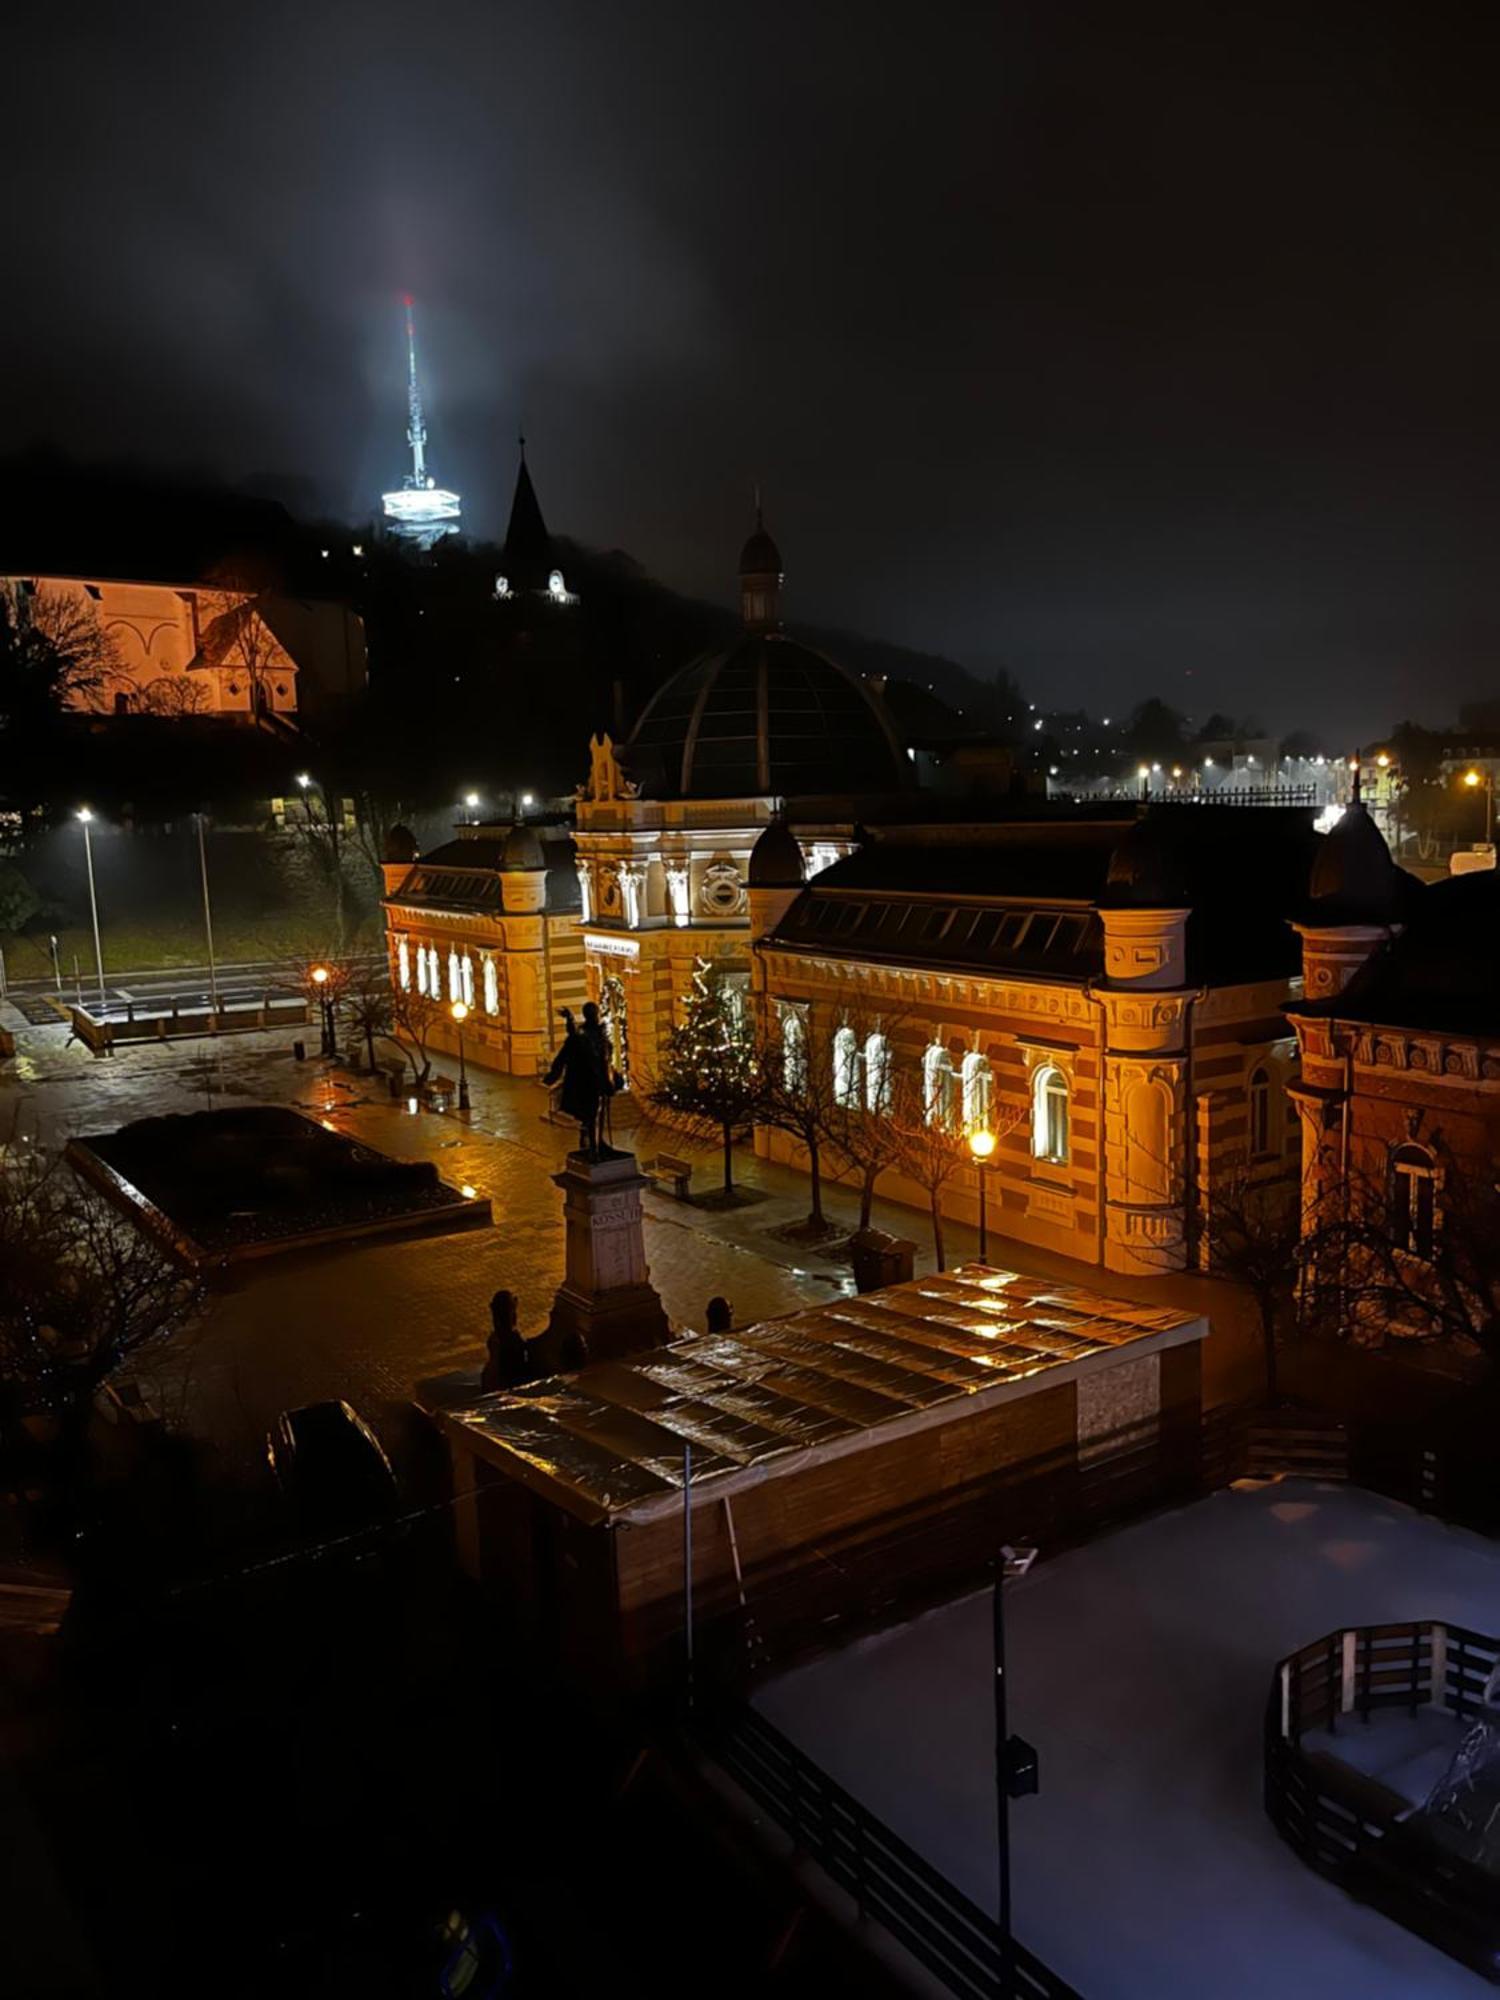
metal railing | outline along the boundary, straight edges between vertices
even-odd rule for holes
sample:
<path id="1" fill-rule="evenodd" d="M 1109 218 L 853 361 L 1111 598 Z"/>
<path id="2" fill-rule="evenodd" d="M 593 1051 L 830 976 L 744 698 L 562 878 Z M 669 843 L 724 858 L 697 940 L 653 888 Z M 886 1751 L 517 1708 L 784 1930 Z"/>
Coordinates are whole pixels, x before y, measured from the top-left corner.
<path id="1" fill-rule="evenodd" d="M 951 1992 L 965 2000 L 1006 2000 L 1000 1926 L 762 1716 L 747 1707 L 720 1710 L 700 1734 L 705 1749 L 837 1885 L 854 1897 L 861 1915 L 879 1923 Z M 1012 1938 L 1010 1995 L 1019 2000 L 1079 2000 L 1077 1993 L 1023 1946 Z"/>
<path id="2" fill-rule="evenodd" d="M 1425 1829 L 1408 1799 L 1324 1749 L 1305 1749 L 1304 1734 L 1318 1729 L 1333 1737 L 1366 1727 L 1375 1711 L 1438 1709 L 1453 1715 L 1455 1751 L 1465 1722 L 1481 1710 L 1485 1684 L 1500 1661 L 1500 1640 L 1455 1625 L 1423 1621 L 1336 1630 L 1281 1661 L 1275 1670 L 1265 1717 L 1265 1807 L 1274 1826 L 1306 1863 L 1353 1894 L 1494 1982 L 1500 1969 L 1500 1879 Z"/>

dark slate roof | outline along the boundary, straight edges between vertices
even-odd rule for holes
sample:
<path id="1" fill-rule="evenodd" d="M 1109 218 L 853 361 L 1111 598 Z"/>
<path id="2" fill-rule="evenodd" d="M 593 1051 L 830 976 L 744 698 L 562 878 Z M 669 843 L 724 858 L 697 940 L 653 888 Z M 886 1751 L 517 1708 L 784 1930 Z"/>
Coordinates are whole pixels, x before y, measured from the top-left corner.
<path id="1" fill-rule="evenodd" d="M 1418 887 L 1407 899 L 1405 927 L 1374 955 L 1343 991 L 1329 1000 L 1298 1005 L 1297 1013 L 1331 1016 L 1339 1019 L 1500 1039 L 1500 953 L 1495 942 L 1500 933 L 1500 874 L 1487 869 Z"/>
<path id="2" fill-rule="evenodd" d="M 505 574 L 512 590 L 542 590 L 547 587 L 553 560 L 552 546 L 526 462 L 523 454 L 518 472 L 504 548 Z"/>
<path id="3" fill-rule="evenodd" d="M 895 731 L 877 700 L 857 678 L 826 656 L 779 633 L 747 634 L 726 648 L 701 655 L 659 689 L 643 713 L 622 754 L 647 797 L 720 798 L 833 792 L 885 792 L 910 783 L 907 761 Z"/>
<path id="4" fill-rule="evenodd" d="M 803 885 L 806 879 L 806 869 L 800 845 L 785 819 L 776 818 L 758 837 L 750 853 L 747 875 L 750 887 L 779 888 Z"/>
<path id="5" fill-rule="evenodd" d="M 1097 910 L 1123 900 L 1116 857 L 1137 838 L 1137 819 L 1060 818 L 965 828 L 937 827 L 878 830 L 864 847 L 816 876 L 771 934 L 776 945 L 845 957 L 972 971 L 1009 971 L 1076 983 L 1103 976 L 1103 929 Z M 1230 984 L 1294 974 L 1300 963 L 1299 944 L 1287 921 L 1304 899 L 1314 836 L 1308 811 L 1207 806 L 1154 807 L 1141 824 L 1150 827 L 1150 851 L 1170 874 L 1179 907 L 1187 907 L 1187 977 L 1190 984 Z"/>
<path id="6" fill-rule="evenodd" d="M 514 829 L 501 834 L 454 839 L 422 856 L 388 901 L 399 906 L 497 916 L 505 910 L 502 871 L 514 866 Z M 527 848 L 534 841 L 540 846 L 546 873 L 546 912 L 560 915 L 581 908 L 572 836 L 551 828 L 525 828 Z"/>
<path id="7" fill-rule="evenodd" d="M 1384 838 L 1361 800 L 1348 805 L 1330 831 L 1320 839 L 1310 876 L 1306 920 L 1310 923 L 1332 926 L 1400 922 L 1414 878 L 1396 866 Z"/>

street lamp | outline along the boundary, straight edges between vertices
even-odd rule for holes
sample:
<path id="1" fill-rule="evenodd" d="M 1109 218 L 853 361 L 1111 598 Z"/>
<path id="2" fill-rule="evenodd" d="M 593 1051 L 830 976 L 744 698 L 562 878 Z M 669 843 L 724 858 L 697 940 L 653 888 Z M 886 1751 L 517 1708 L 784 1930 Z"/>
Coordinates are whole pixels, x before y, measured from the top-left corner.
<path id="1" fill-rule="evenodd" d="M 529 811 L 535 806 L 535 795 L 528 791 L 522 793 L 520 797 L 520 805 L 523 812 Z"/>
<path id="2" fill-rule="evenodd" d="M 332 1058 L 336 1052 L 331 994 L 329 989 L 330 971 L 327 966 L 320 964 L 312 967 L 310 976 L 315 988 L 321 1011 L 321 1050 L 324 1056 Z"/>
<path id="3" fill-rule="evenodd" d="M 1471 790 L 1483 787 L 1485 794 L 1485 841 L 1492 844 L 1494 836 L 1494 781 L 1492 773 L 1484 773 L 1476 769 L 1471 769 L 1464 774 L 1463 784 Z"/>
<path id="4" fill-rule="evenodd" d="M 979 1262 L 987 1263 L 986 1176 L 989 1163 L 996 1149 L 996 1135 L 985 1127 L 973 1130 L 969 1135 L 968 1144 L 976 1165 L 979 1199 Z"/>
<path id="5" fill-rule="evenodd" d="M 194 814 L 196 823 L 207 951 L 211 1007 L 216 1018 L 219 1012 L 219 998 L 217 986 L 215 957 L 204 829 L 205 815 L 201 811 Z"/>
<path id="6" fill-rule="evenodd" d="M 480 795 L 476 792 L 471 791 L 466 794 L 464 803 L 471 817 L 470 824 L 477 824 L 477 812 L 480 802 Z"/>
<path id="7" fill-rule="evenodd" d="M 101 1015 L 101 1021 L 108 1010 L 102 960 L 102 951 L 94 872 L 92 862 L 90 829 L 93 816 L 89 808 L 85 806 L 78 809 L 77 816 L 83 827 L 88 881 Z"/>
<path id="8" fill-rule="evenodd" d="M 997 1823 L 998 1914 L 1001 1958 L 999 1993 L 1008 2000 L 1014 1993 L 1014 1954 L 1011 1911 L 1009 1800 L 1038 1792 L 1037 1752 L 1023 1739 L 1010 1733 L 1008 1724 L 1004 1583 L 1026 1576 L 1037 1556 L 1035 1545 L 1003 1546 L 996 1566 L 992 1606 L 992 1667 Z"/>
<path id="9" fill-rule="evenodd" d="M 470 1012 L 468 1005 L 463 1000 L 455 1000 L 450 1007 L 450 1013 L 457 1029 L 459 1064 L 460 1073 L 458 1107 L 461 1114 L 470 1111 L 470 1101 L 466 1071 L 462 1027 Z"/>

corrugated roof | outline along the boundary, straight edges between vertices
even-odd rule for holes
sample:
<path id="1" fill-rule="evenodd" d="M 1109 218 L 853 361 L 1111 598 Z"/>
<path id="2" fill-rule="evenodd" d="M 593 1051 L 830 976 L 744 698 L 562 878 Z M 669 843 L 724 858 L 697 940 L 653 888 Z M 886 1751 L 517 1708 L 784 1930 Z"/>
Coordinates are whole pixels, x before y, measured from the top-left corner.
<path id="1" fill-rule="evenodd" d="M 692 1443 L 694 1487 L 712 1486 L 716 1494 L 794 1469 L 812 1456 L 865 1448 L 895 1427 L 941 1420 L 969 1398 L 1023 1395 L 1145 1343 L 1158 1347 L 1204 1337 L 1206 1321 L 1175 1309 L 1118 1299 L 1010 1271 L 974 1265 L 771 1320 L 730 1334 L 690 1335 L 665 1347 L 549 1380 L 531 1390 L 487 1396 L 441 1419 L 471 1450 L 588 1522 L 647 1518 L 672 1507 L 681 1490 L 683 1444 Z"/>

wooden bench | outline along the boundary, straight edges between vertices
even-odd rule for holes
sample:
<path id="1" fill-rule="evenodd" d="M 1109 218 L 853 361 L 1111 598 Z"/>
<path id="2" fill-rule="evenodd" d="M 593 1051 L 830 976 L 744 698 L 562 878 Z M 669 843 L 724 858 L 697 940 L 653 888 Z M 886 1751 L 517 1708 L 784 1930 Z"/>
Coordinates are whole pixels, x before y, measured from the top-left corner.
<path id="1" fill-rule="evenodd" d="M 659 1154 L 653 1159 L 642 1163 L 644 1172 L 656 1183 L 670 1183 L 673 1194 L 680 1200 L 686 1200 L 689 1196 L 692 1169 L 689 1163 L 670 1155 Z"/>

